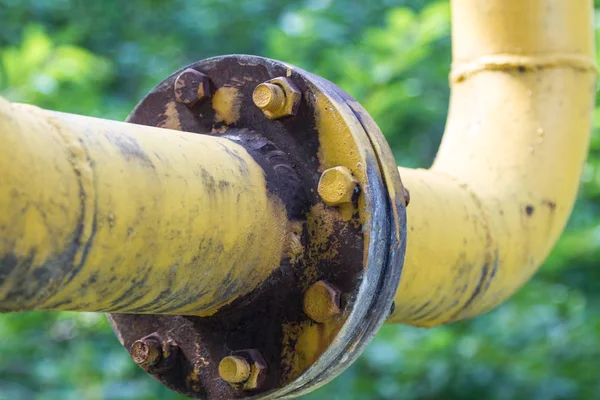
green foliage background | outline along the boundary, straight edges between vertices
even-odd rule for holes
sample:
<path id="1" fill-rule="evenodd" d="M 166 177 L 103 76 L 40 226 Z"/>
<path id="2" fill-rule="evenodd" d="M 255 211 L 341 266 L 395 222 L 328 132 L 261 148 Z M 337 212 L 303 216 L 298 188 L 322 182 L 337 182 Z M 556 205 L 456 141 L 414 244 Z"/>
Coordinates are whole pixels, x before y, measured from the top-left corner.
<path id="1" fill-rule="evenodd" d="M 442 133 L 448 101 L 447 79 L 450 61 L 449 12 L 448 1 L 400 0 L 304 0 L 300 1 L 260 0 L 185 1 L 133 0 L 126 1 L 28 0 L 0 0 L 0 94 L 9 100 L 35 104 L 45 108 L 121 120 L 150 88 L 176 69 L 199 59 L 226 53 L 256 54 L 286 61 L 332 80 L 357 98 L 378 122 L 393 148 L 398 164 L 427 167 L 435 154 Z M 588 161 L 583 175 L 581 193 L 566 232 L 539 274 L 504 305 L 480 318 L 427 330 L 403 326 L 385 326 L 360 360 L 335 381 L 305 398 L 315 399 L 600 399 L 600 162 L 600 111 L 599 107 Z M 114 337 L 103 315 L 87 313 L 31 313 L 0 316 L 0 399 L 179 399 L 136 368 Z"/>

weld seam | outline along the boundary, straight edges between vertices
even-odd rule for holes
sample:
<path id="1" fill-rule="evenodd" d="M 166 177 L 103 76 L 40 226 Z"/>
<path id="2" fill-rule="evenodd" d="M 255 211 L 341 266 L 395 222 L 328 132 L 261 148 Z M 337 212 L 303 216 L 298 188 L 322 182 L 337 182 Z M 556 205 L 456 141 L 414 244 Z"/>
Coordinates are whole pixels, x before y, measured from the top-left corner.
<path id="1" fill-rule="evenodd" d="M 598 73 L 598 68 L 594 60 L 587 55 L 566 53 L 555 53 L 543 55 L 529 56 L 513 54 L 501 54 L 485 56 L 469 62 L 453 62 L 452 69 L 450 75 L 450 83 L 460 83 L 478 73 L 486 71 L 514 71 L 523 72 L 542 69 L 559 68 L 569 68 L 580 71 Z"/>

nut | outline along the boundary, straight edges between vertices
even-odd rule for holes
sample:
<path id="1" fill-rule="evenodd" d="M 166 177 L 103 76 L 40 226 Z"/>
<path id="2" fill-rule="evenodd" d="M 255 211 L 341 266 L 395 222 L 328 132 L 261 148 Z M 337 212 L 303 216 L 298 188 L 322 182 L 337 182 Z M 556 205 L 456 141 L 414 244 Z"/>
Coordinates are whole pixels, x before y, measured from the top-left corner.
<path id="1" fill-rule="evenodd" d="M 332 206 L 338 206 L 352 201 L 357 182 L 348 168 L 340 166 L 325 170 L 322 174 L 318 184 L 318 192 L 325 204 Z"/>
<path id="2" fill-rule="evenodd" d="M 210 96 L 210 81 L 207 76 L 195 70 L 187 68 L 175 80 L 174 88 L 175 98 L 177 102 L 184 104 L 190 107 L 206 99 Z"/>
<path id="3" fill-rule="evenodd" d="M 148 338 L 144 338 L 139 340 L 135 341 L 131 347 L 130 352 L 132 358 L 138 365 L 145 366 L 149 367 L 158 364 L 162 358 L 162 348 L 160 342 Z"/>
<path id="4" fill-rule="evenodd" d="M 272 119 L 277 119 L 290 116 L 295 116 L 300 104 L 301 94 L 297 87 L 287 78 L 283 77 L 278 77 L 262 83 L 257 86 L 253 93 L 253 101 L 256 106 L 261 109 L 267 118 Z"/>
<path id="5" fill-rule="evenodd" d="M 250 375 L 251 367 L 247 360 L 242 357 L 231 355 L 223 358 L 219 364 L 218 369 L 220 377 L 225 381 L 229 383 L 241 383 L 247 381 Z"/>
<path id="6" fill-rule="evenodd" d="M 309 287 L 304 294 L 303 307 L 305 314 L 314 321 L 320 323 L 325 322 L 334 316 L 341 313 L 340 303 L 341 291 L 326 281 L 321 280 Z"/>

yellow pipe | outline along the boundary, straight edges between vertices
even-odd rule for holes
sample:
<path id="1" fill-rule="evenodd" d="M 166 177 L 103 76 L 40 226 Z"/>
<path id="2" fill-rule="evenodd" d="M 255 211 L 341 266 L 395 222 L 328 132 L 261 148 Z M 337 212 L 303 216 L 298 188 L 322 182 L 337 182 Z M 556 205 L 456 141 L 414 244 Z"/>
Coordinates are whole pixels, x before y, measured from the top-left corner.
<path id="1" fill-rule="evenodd" d="M 470 317 L 487 311 L 507 299 L 532 276 L 546 257 L 564 228 L 576 198 L 580 176 L 587 153 L 595 95 L 593 0 L 453 0 L 452 4 L 453 24 L 453 63 L 451 77 L 451 102 L 445 135 L 433 166 L 428 170 L 399 169 L 412 200 L 407 210 L 408 228 L 407 249 L 402 278 L 395 299 L 396 308 L 389 321 L 424 326 L 430 326 Z"/>
<path id="2" fill-rule="evenodd" d="M 288 223 L 284 204 L 267 192 L 264 172 L 244 148 L 226 139 L 52 112 L 25 105 L 12 104 L 0 99 L 0 276 L 0 311 L 17 311 L 34 309 L 208 315 L 259 286 L 279 264 L 282 256 Z"/>

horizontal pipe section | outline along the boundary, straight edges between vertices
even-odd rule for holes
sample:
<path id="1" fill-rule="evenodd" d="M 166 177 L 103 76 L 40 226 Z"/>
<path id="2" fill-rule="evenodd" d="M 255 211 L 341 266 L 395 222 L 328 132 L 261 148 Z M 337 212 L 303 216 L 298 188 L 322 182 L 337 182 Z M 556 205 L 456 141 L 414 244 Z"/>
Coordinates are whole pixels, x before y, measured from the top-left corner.
<path id="1" fill-rule="evenodd" d="M 433 167 L 429 170 L 400 169 L 400 174 L 411 195 L 411 203 L 407 210 L 408 240 L 403 274 L 395 300 L 396 308 L 389 321 L 424 326 L 430 326 L 471 317 L 491 309 L 505 300 L 530 279 L 548 254 L 564 228 L 573 206 L 587 153 L 595 95 L 595 85 L 593 4 L 591 0 L 574 1 L 570 0 L 453 0 L 452 4 L 453 22 L 453 63 L 451 105 L 445 134 Z"/>
<path id="2" fill-rule="evenodd" d="M 12 104 L 0 99 L 0 296 L 0 311 L 43 310 L 61 310 L 208 315 L 259 286 L 280 263 L 288 224 L 284 204 L 267 191 L 264 172 L 244 148 L 226 139 L 46 111 L 30 106 Z"/>

